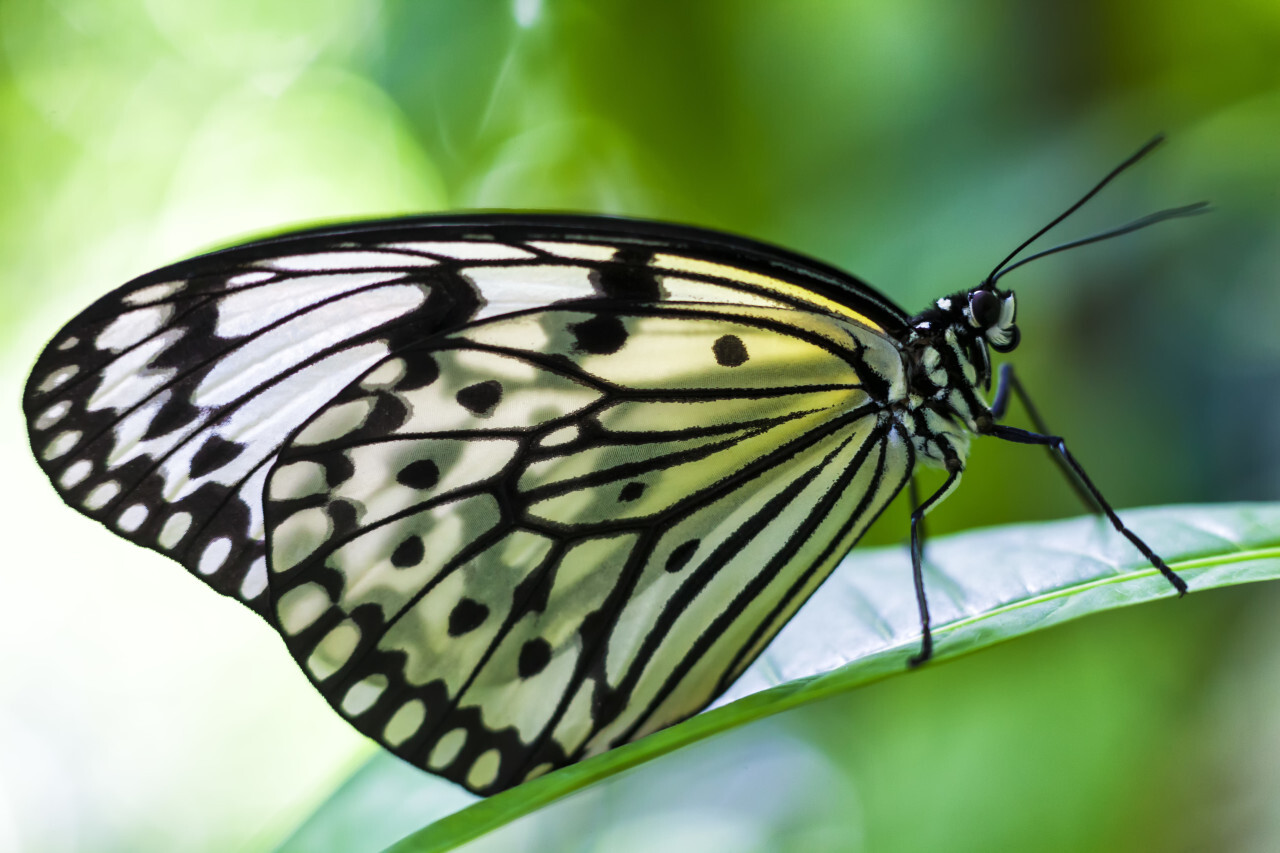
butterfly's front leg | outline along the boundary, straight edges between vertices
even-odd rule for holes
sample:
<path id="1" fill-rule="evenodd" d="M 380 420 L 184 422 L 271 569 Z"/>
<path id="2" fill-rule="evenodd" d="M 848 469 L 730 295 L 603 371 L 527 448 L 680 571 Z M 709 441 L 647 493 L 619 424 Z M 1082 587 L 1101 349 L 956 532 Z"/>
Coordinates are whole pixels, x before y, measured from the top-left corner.
<path id="1" fill-rule="evenodd" d="M 1125 536 L 1162 574 L 1181 595 L 1187 592 L 1186 582 L 1179 576 L 1140 538 L 1125 525 L 1089 478 L 1078 462 L 1066 447 L 1065 441 L 1061 436 L 1037 433 L 991 422 L 979 425 L 983 434 L 1022 444 L 1036 444 L 1044 446 L 1065 464 L 1119 533 Z"/>

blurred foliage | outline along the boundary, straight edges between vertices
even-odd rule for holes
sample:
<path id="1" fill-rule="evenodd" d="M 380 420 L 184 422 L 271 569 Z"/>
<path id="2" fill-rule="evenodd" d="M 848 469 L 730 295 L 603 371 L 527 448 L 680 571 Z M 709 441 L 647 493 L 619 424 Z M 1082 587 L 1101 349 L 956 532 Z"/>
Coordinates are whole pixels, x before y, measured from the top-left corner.
<path id="1" fill-rule="evenodd" d="M 272 635 L 158 558 L 139 554 L 61 507 L 28 458 L 15 405 L 26 369 L 55 328 L 106 290 L 145 270 L 235 239 L 306 222 L 478 206 L 571 209 L 658 217 L 736 231 L 799 249 L 856 272 L 911 309 L 968 284 L 1158 129 L 1171 141 L 1054 235 L 1065 241 L 1163 207 L 1209 198 L 1218 212 L 1038 262 L 1004 280 L 1019 291 L 1024 346 L 1013 357 L 1041 409 L 1117 506 L 1280 495 L 1280 287 L 1280 7 L 1271 0 L 1228 0 L 1215 4 L 905 0 L 894 4 L 544 0 L 421 3 L 413 0 L 182 4 L 151 0 L 8 0 L 0 6 L 0 392 L 13 403 L 0 426 L 9 481 L 1 510 L 18 547 L 4 571 L 10 613 L 0 626 L 0 846 L 31 851 L 269 848 L 344 775 L 358 743 L 312 694 Z M 668 775 L 667 796 L 566 810 L 562 838 L 529 849 L 622 849 L 622 840 L 661 840 L 660 818 L 678 810 L 695 829 L 678 842 L 698 850 L 1275 849 L 1280 846 L 1280 738 L 1274 591 L 1242 589 L 1101 617 L 759 723 L 641 772 Z M 1079 513 L 1072 494 L 1040 452 L 978 441 L 962 489 L 930 519 L 935 531 Z M 905 507 L 892 506 L 868 540 L 884 543 L 905 536 Z"/>

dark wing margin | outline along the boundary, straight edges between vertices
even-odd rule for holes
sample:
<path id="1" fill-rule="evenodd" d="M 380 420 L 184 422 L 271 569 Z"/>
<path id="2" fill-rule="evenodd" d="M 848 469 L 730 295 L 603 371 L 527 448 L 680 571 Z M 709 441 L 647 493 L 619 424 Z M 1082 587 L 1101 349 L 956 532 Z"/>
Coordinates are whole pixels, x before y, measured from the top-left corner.
<path id="1" fill-rule="evenodd" d="M 398 351 L 345 389 L 295 433 L 269 475 L 266 508 L 273 616 L 294 657 L 334 707 L 361 730 L 410 762 L 488 795 L 686 718 L 705 707 L 736 678 L 820 583 L 907 480 L 911 451 L 882 394 L 902 377 L 883 374 L 895 351 L 888 337 L 809 313 L 765 306 L 580 304 L 492 320 Z"/>

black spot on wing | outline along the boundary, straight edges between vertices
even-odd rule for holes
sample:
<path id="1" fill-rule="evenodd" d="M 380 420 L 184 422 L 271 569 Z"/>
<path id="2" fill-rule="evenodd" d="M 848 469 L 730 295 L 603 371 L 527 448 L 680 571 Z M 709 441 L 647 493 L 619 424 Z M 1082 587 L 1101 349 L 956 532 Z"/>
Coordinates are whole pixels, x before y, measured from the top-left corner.
<path id="1" fill-rule="evenodd" d="M 685 542 L 674 548 L 668 557 L 664 567 L 667 572 L 674 573 L 682 570 L 692 557 L 700 543 L 699 539 L 694 539 Z"/>
<path id="2" fill-rule="evenodd" d="M 638 248 L 620 248 L 611 261 L 590 272 L 590 279 L 595 289 L 605 296 L 622 299 L 644 301 L 657 301 L 661 299 L 661 292 L 655 271 L 648 265 L 653 256 L 649 250 Z"/>
<path id="3" fill-rule="evenodd" d="M 326 506 L 326 512 L 333 524 L 334 531 L 333 537 L 348 535 L 359 527 L 359 514 L 355 506 L 350 502 L 344 499 L 333 499 Z"/>
<path id="4" fill-rule="evenodd" d="M 464 597 L 458 601 L 451 612 L 449 618 L 448 632 L 450 636 L 461 636 L 479 627 L 487 618 L 489 614 L 489 608 L 485 605 L 472 599 Z"/>
<path id="5" fill-rule="evenodd" d="M 478 416 L 483 417 L 489 416 L 500 400 L 502 395 L 502 384 L 496 380 L 486 380 L 466 387 L 457 392 L 456 397 L 457 402 L 469 411 Z"/>
<path id="6" fill-rule="evenodd" d="M 625 344 L 628 333 L 621 319 L 614 315 L 601 313 L 583 322 L 571 324 L 568 327 L 575 339 L 574 348 L 581 353 L 604 355 L 617 352 Z"/>
<path id="7" fill-rule="evenodd" d="M 433 460 L 427 459 L 421 459 L 410 463 L 402 468 L 396 475 L 397 482 L 407 487 L 424 491 L 432 488 L 439 482 L 439 468 Z"/>
<path id="8" fill-rule="evenodd" d="M 402 353 L 405 366 L 405 374 L 396 382 L 394 387 L 396 391 L 401 393 L 416 390 L 430 385 L 440 376 L 440 368 L 433 357 L 425 351 L 417 350 L 410 350 Z"/>
<path id="9" fill-rule="evenodd" d="M 718 364 L 728 367 L 736 367 L 746 362 L 749 357 L 744 343 L 737 335 L 723 335 L 715 341 L 712 348 L 714 356 Z"/>
<path id="10" fill-rule="evenodd" d="M 529 678 L 543 671 L 550 661 L 551 655 L 551 647 L 547 641 L 539 637 L 527 641 L 522 647 L 518 659 L 518 674 L 523 679 Z"/>
<path id="11" fill-rule="evenodd" d="M 397 568 L 409 568 L 418 565 L 423 559 L 425 552 L 424 544 L 421 536 L 413 535 L 403 540 L 394 550 L 390 558 L 391 564 Z"/>
<path id="12" fill-rule="evenodd" d="M 327 488 L 335 488 L 345 483 L 355 475 L 355 468 L 351 458 L 342 450 L 330 448 L 326 448 L 307 454 L 307 458 L 323 467 Z"/>
<path id="13" fill-rule="evenodd" d="M 216 434 L 210 436 L 196 452 L 193 456 L 189 467 L 189 478 L 194 479 L 200 479 L 230 463 L 244 451 L 244 447 L 237 443 L 229 441 Z"/>
<path id="14" fill-rule="evenodd" d="M 645 484 L 637 481 L 633 481 L 628 483 L 620 490 L 618 498 L 619 502 L 631 502 L 636 500 L 641 497 L 645 490 Z"/>

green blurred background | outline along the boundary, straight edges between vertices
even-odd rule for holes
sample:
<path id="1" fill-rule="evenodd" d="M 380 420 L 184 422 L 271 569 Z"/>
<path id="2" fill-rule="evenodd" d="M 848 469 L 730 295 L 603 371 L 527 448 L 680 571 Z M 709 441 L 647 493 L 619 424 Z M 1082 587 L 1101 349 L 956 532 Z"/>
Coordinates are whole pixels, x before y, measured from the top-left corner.
<path id="1" fill-rule="evenodd" d="M 1019 371 L 1043 411 L 1117 506 L 1280 498 L 1280 5 L 1274 0 L 1224 0 L 1216 4 L 904 0 L 894 3 L 582 0 L 178 3 L 165 0 L 5 0 L 0 6 L 0 426 L 1 512 L 11 552 L 0 571 L 0 851 L 269 850 L 372 752 L 313 692 L 266 625 L 157 555 L 132 547 L 61 505 L 28 456 L 18 405 L 22 380 L 43 343 L 84 305 L 136 274 L 214 246 L 301 223 L 464 208 L 572 209 L 656 217 L 737 231 L 803 251 L 858 273 L 910 309 L 975 282 L 1004 254 L 1158 130 L 1170 143 L 1059 230 L 1064 241 L 1164 207 L 1210 198 L 1217 212 L 1042 261 L 1003 280 L 1020 292 Z M 1097 617 L 763 721 L 677 753 L 514 825 L 475 849 L 605 851 L 1278 850 L 1280 833 L 1280 593 L 1254 586 Z M 931 518 L 934 532 L 1081 512 L 1041 452 L 979 441 L 963 488 Z M 469 799 L 449 785 L 411 776 L 381 800 L 407 831 Z M 391 818 L 360 831 L 292 841 L 291 849 L 365 850 L 396 838 Z M 905 537 L 905 507 L 891 508 L 868 538 L 890 544 Z"/>

